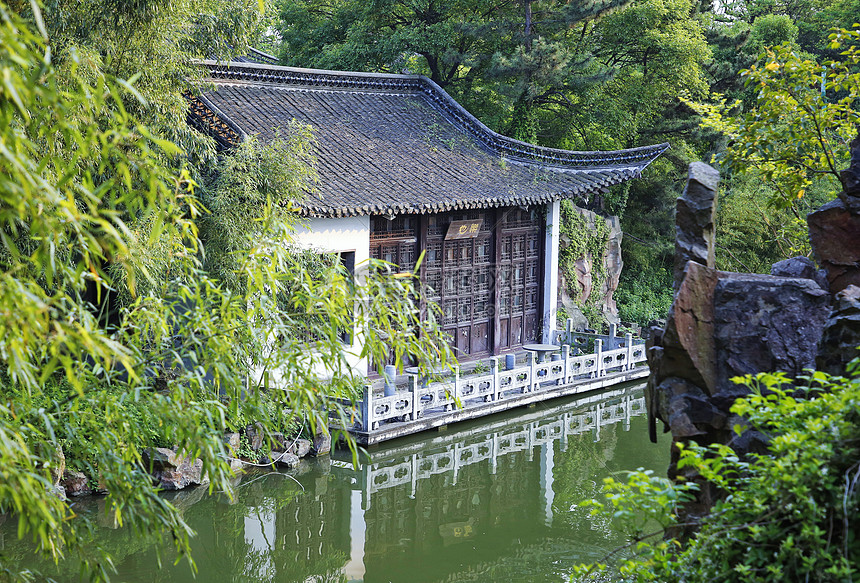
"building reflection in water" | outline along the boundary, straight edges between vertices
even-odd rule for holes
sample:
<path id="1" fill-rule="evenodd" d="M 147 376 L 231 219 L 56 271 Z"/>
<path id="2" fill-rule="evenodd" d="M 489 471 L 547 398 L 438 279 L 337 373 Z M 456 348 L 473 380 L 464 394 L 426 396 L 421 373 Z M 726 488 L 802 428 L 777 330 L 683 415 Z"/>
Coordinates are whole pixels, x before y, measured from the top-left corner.
<path id="1" fill-rule="evenodd" d="M 607 448 L 594 447 L 608 428 L 629 430 L 632 418 L 646 414 L 641 389 L 606 393 L 583 400 L 484 423 L 472 429 L 428 439 L 378 452 L 357 472 L 353 486 L 359 490 L 351 498 L 351 532 L 364 532 L 364 537 L 351 539 L 350 560 L 344 569 L 349 581 L 470 581 L 469 571 L 480 577 L 491 573 L 502 549 L 551 560 L 552 550 L 542 549 L 553 526 L 557 481 L 569 481 L 567 476 L 557 476 L 555 456 L 566 456 L 571 440 L 592 445 L 585 449 L 599 452 L 595 459 L 604 470 L 606 449 L 614 447 L 615 439 L 607 440 Z M 584 467 L 574 472 L 592 476 L 594 468 Z M 345 471 L 351 471 L 351 466 L 335 463 Z M 533 580 L 533 572 L 522 580 Z M 454 547 L 466 547 L 467 553 Z M 596 495 L 596 490 L 583 497 Z"/>
<path id="2" fill-rule="evenodd" d="M 246 476 L 233 502 L 223 495 L 205 496 L 205 490 L 177 493 L 170 498 L 183 509 L 187 522 L 199 533 L 193 544 L 199 571 L 195 580 L 186 565 L 170 566 L 172 557 L 167 545 L 161 546 L 162 569 L 155 569 L 156 546 L 141 547 L 132 536 L 117 554 L 120 581 L 150 583 L 155 581 L 342 582 L 417 582 L 522 581 L 528 583 L 566 580 L 572 564 L 596 560 L 626 541 L 604 518 L 594 517 L 577 503 L 598 496 L 602 479 L 612 473 L 644 466 L 662 472 L 667 462 L 665 445 L 651 445 L 647 440 L 641 387 L 501 415 L 451 432 L 437 432 L 373 452 L 357 472 L 348 461 L 321 459 L 297 478 L 304 490 L 282 473 Z M 106 536 L 119 537 L 121 533 L 106 531 Z"/>

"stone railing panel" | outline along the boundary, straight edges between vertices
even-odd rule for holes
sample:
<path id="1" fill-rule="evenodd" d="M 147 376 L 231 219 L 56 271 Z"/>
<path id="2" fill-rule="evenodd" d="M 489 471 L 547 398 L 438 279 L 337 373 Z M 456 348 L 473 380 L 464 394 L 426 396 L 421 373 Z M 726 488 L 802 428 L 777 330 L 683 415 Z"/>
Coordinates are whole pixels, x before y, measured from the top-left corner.
<path id="1" fill-rule="evenodd" d="M 551 360 L 538 363 L 533 359 L 528 363 L 509 370 L 499 371 L 499 358 L 493 356 L 491 372 L 461 379 L 458 369 L 450 379 L 419 387 L 419 377 L 412 374 L 405 390 L 396 390 L 395 394 L 386 396 L 373 395 L 370 388 L 366 388 L 361 418 L 368 420 L 357 424 L 368 430 L 376 430 L 382 422 L 416 420 L 430 410 L 450 411 L 456 408 L 508 398 L 525 393 L 547 390 L 588 378 L 598 378 L 611 372 L 629 370 L 646 360 L 644 345 L 635 343 L 631 336 L 615 337 L 612 329 L 610 336 L 556 330 L 555 338 L 579 339 L 585 337 L 593 342 L 594 352 L 582 355 L 573 355 L 574 344 L 562 343 L 562 352 Z"/>

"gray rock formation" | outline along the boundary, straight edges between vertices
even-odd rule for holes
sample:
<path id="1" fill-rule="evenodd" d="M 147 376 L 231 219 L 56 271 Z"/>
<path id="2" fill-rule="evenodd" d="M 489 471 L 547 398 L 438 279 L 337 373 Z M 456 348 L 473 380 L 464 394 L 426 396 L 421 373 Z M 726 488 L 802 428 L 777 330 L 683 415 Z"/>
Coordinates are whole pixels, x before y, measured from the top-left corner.
<path id="1" fill-rule="evenodd" d="M 850 285 L 860 286 L 860 130 L 850 145 L 851 155 L 850 166 L 839 174 L 844 190 L 840 192 L 837 200 L 832 201 L 814 212 L 809 214 L 807 218 L 811 246 L 816 260 L 826 272 L 831 293 L 836 294 Z"/>
<path id="2" fill-rule="evenodd" d="M 648 383 L 648 402 L 651 438 L 656 439 L 655 419 L 660 419 L 676 441 L 695 441 L 699 443 L 731 443 L 740 454 L 764 449 L 764 437 L 749 431 L 738 437 L 732 427 L 744 423 L 729 410 L 736 399 L 749 390 L 732 382 L 733 377 L 780 370 L 794 377 L 814 365 L 820 337 L 830 310 L 828 293 L 822 287 L 822 277 L 807 259 L 797 258 L 774 264 L 773 275 L 731 273 L 714 270 L 713 212 L 718 176 L 712 168 L 702 164 L 693 164 L 684 197 L 679 198 L 676 219 L 676 294 L 664 328 L 653 329 L 647 345 L 647 355 L 651 372 Z M 678 476 L 677 460 L 673 458 L 669 476 Z M 677 270 L 682 261 L 684 270 L 679 274 Z"/>
<path id="3" fill-rule="evenodd" d="M 240 446 L 240 437 L 239 433 L 226 433 L 223 439 L 228 455 L 235 457 L 238 450 Z"/>
<path id="4" fill-rule="evenodd" d="M 264 437 L 264 429 L 262 424 L 258 423 L 248 425 L 245 430 L 248 441 L 252 450 L 256 451 L 262 448 Z"/>
<path id="5" fill-rule="evenodd" d="M 89 481 L 87 477 L 84 473 L 72 470 L 66 469 L 60 484 L 64 489 L 67 496 L 74 497 L 82 496 L 92 494 L 93 490 L 89 486 Z"/>
<path id="6" fill-rule="evenodd" d="M 837 375 L 845 373 L 845 365 L 860 354 L 860 224 L 860 134 L 851 144 L 851 166 L 840 174 L 844 191 L 835 199 L 807 217 L 812 248 L 821 271 L 808 258 L 796 257 L 773 264 L 771 275 L 720 272 L 714 269 L 713 211 L 718 175 L 706 165 L 692 165 L 685 195 L 679 198 L 676 219 L 675 298 L 664 328 L 654 327 L 646 348 L 650 369 L 647 393 L 651 440 L 656 438 L 655 420 L 659 418 L 672 433 L 674 442 L 727 443 L 740 455 L 766 450 L 767 436 L 747 428 L 738 435 L 733 428 L 746 426 L 746 421 L 730 412 L 734 401 L 749 392 L 746 386 L 733 383 L 732 377 L 779 371 L 793 379 L 812 367 Z M 673 447 L 669 476 L 695 480 L 702 486 L 696 500 L 683 508 L 684 520 L 693 519 L 707 512 L 718 493 L 690 469 L 677 468 L 678 449 Z"/>
<path id="7" fill-rule="evenodd" d="M 715 230 L 714 226 L 715 204 L 719 182 L 719 173 L 709 165 L 699 162 L 693 162 L 689 167 L 687 184 L 683 194 L 676 201 L 676 242 L 674 266 L 674 290 L 679 288 L 688 260 L 713 268 L 715 264 L 714 241 Z"/>
<path id="8" fill-rule="evenodd" d="M 690 261 L 663 331 L 654 335 L 648 346 L 650 413 L 671 429 L 676 440 L 702 436 L 703 443 L 726 442 L 734 437 L 726 420 L 731 417 L 730 408 L 736 398 L 746 393 L 746 389 L 730 380 L 735 377 L 769 371 L 781 371 L 795 377 L 814 365 L 820 337 L 830 310 L 828 293 L 812 280 L 764 275 L 720 272 Z"/>
<path id="9" fill-rule="evenodd" d="M 836 199 L 826 204 L 816 211 L 808 215 L 807 220 L 811 245 L 815 259 L 826 272 L 830 291 L 835 294 L 851 285 L 860 286 L 860 214 L 851 211 L 842 199 Z"/>
<path id="10" fill-rule="evenodd" d="M 719 272 L 719 280 L 714 293 L 714 333 L 716 364 L 716 379 L 718 390 L 725 390 L 734 386 L 730 379 L 736 376 L 766 372 L 782 371 L 794 377 L 802 373 L 805 369 L 814 368 L 818 342 L 830 311 L 829 294 L 811 279 L 788 278 L 763 275 Z"/>
<path id="11" fill-rule="evenodd" d="M 170 449 L 164 448 L 151 448 L 144 451 L 143 462 L 152 474 L 154 480 L 162 490 L 179 490 L 194 485 L 200 485 L 208 483 L 208 477 L 203 475 L 203 460 L 186 457 Z"/>
<path id="12" fill-rule="evenodd" d="M 294 469 L 299 466 L 300 459 L 298 456 L 288 451 L 277 451 L 273 450 L 271 453 L 272 462 L 278 466 L 288 469 Z"/>
<path id="13" fill-rule="evenodd" d="M 311 450 L 312 455 L 316 456 L 320 456 L 329 454 L 331 450 L 332 440 L 330 433 L 324 429 L 314 437 Z"/>
<path id="14" fill-rule="evenodd" d="M 827 290 L 828 288 L 827 276 L 825 271 L 817 268 L 814 263 L 809 258 L 802 256 L 798 256 L 774 263 L 771 268 L 771 276 L 810 279 L 816 282 L 822 289 Z"/>
<path id="15" fill-rule="evenodd" d="M 817 369 L 835 375 L 845 375 L 845 365 L 852 360 L 860 355 L 858 348 L 860 344 L 860 287 L 850 285 L 835 296 L 833 309 L 825 325 L 821 339 L 816 360 Z"/>
<path id="16" fill-rule="evenodd" d="M 313 445 L 309 440 L 300 438 L 298 439 L 290 446 L 288 451 L 296 455 L 300 458 L 303 458 L 309 455 L 310 452 Z"/>

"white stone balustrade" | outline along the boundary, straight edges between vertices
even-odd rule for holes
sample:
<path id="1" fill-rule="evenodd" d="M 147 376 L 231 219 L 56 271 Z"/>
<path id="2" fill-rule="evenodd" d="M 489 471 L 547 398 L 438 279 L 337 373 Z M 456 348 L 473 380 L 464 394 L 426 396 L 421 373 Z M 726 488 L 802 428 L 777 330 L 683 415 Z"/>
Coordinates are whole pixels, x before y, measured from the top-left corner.
<path id="1" fill-rule="evenodd" d="M 420 387 L 417 375 L 410 375 L 409 387 L 389 396 L 374 395 L 371 387 L 366 387 L 361 414 L 361 430 L 376 431 L 381 423 L 393 421 L 407 422 L 416 420 L 431 410 L 444 411 L 467 408 L 489 402 L 575 383 L 584 379 L 599 378 L 611 372 L 629 370 L 646 361 L 644 344 L 635 344 L 631 335 L 616 338 L 614 328 L 609 335 L 584 335 L 593 342 L 594 352 L 582 355 L 571 355 L 571 344 L 562 343 L 561 359 L 537 363 L 532 353 L 528 364 L 508 370 L 499 370 L 499 357 L 491 357 L 491 372 L 462 378 L 456 368 L 452 377 Z M 556 331 L 555 338 L 562 341 L 580 337 L 582 333 L 567 331 Z"/>

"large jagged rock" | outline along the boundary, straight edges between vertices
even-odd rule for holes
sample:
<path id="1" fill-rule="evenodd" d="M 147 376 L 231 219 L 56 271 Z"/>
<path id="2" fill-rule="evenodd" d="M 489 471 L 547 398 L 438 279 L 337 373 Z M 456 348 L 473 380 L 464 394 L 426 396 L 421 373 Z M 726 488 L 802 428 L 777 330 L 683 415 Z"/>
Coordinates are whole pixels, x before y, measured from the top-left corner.
<path id="1" fill-rule="evenodd" d="M 570 289 L 577 290 L 577 284 L 568 282 L 560 267 L 559 272 L 559 309 L 567 318 L 573 320 L 573 330 L 581 330 L 591 327 L 587 318 L 583 313 L 576 301 L 570 294 Z"/>
<path id="2" fill-rule="evenodd" d="M 817 268 L 814 263 L 809 258 L 802 256 L 798 256 L 774 263 L 771 268 L 771 275 L 781 277 L 810 279 L 816 282 L 822 289 L 827 290 L 829 286 L 828 285 L 826 272 Z"/>
<path id="3" fill-rule="evenodd" d="M 621 228 L 620 219 L 616 216 L 604 217 L 609 231 L 603 263 L 606 275 L 599 292 L 602 299 L 602 309 L 604 317 L 610 324 L 619 324 L 617 304 L 614 299 L 614 293 L 618 288 L 621 273 L 623 269 L 623 263 L 621 247 L 623 232 Z"/>
<path id="4" fill-rule="evenodd" d="M 837 199 L 826 204 L 816 211 L 808 215 L 807 220 L 811 245 L 816 260 L 826 272 L 830 291 L 835 294 L 851 285 L 860 286 L 860 214 L 850 211 L 843 200 Z"/>
<path id="5" fill-rule="evenodd" d="M 841 172 L 840 176 L 844 190 L 840 192 L 837 199 L 826 204 L 816 211 L 808 215 L 807 219 L 810 241 L 816 261 L 826 271 L 831 293 L 836 294 L 850 285 L 860 286 L 860 130 L 858 134 L 850 144 L 851 158 L 849 167 Z"/>
<path id="6" fill-rule="evenodd" d="M 293 442 L 290 446 L 287 451 L 291 452 L 300 458 L 307 457 L 310 453 L 313 446 L 312 442 L 308 440 L 303 438 L 299 438 Z"/>
<path id="7" fill-rule="evenodd" d="M 246 428 L 245 433 L 251 449 L 254 451 L 258 451 L 262 448 L 265 435 L 265 431 L 262 425 L 258 422 L 253 424 L 249 424 Z"/>
<path id="8" fill-rule="evenodd" d="M 688 260 L 711 268 L 715 267 L 714 234 L 715 203 L 719 182 L 719 172 L 709 165 L 699 162 L 694 162 L 689 166 L 687 183 L 683 195 L 676 200 L 676 241 L 674 265 L 674 290 L 679 289 Z"/>
<path id="9" fill-rule="evenodd" d="M 720 272 L 690 261 L 667 320 L 665 330 L 654 335 L 647 352 L 651 373 L 648 384 L 650 413 L 670 427 L 675 437 L 683 439 L 702 435 L 709 436 L 706 442 L 726 441 L 732 434 L 723 431 L 733 402 L 747 390 L 730 381 L 733 377 L 770 371 L 783 371 L 793 377 L 814 366 L 818 341 L 830 311 L 828 294 L 814 280 L 763 275 Z"/>
<path id="10" fill-rule="evenodd" d="M 725 390 L 734 386 L 730 379 L 736 376 L 766 372 L 783 371 L 794 377 L 808 368 L 814 368 L 818 342 L 830 310 L 828 293 L 811 279 L 774 277 L 766 275 L 730 273 L 721 272 L 714 294 L 714 336 L 716 356 L 718 390 Z"/>
<path id="11" fill-rule="evenodd" d="M 816 361 L 817 369 L 835 375 L 843 375 L 848 362 L 860 355 L 858 348 L 860 344 L 860 287 L 850 285 L 835 296 L 833 308 L 824 328 L 819 346 Z"/>
<path id="12" fill-rule="evenodd" d="M 714 393 L 716 386 L 713 323 L 713 295 L 719 272 L 691 261 L 687 265 L 686 272 L 671 308 L 659 344 L 654 343 L 654 347 L 649 353 L 649 365 L 658 385 L 663 379 L 674 377 L 686 379 L 709 394 Z"/>
<path id="13" fill-rule="evenodd" d="M 144 451 L 143 458 L 144 465 L 151 471 L 154 480 L 162 490 L 179 490 L 191 486 L 202 485 L 208 483 L 208 477 L 203 474 L 203 460 L 187 457 L 171 449 L 163 448 L 151 448 Z"/>
<path id="14" fill-rule="evenodd" d="M 697 386 L 684 379 L 676 377 L 671 377 L 662 381 L 657 389 L 658 401 L 658 409 L 665 417 L 667 424 L 676 438 L 690 438 L 702 435 L 706 435 L 716 429 L 724 428 L 727 417 L 726 413 L 713 405 L 710 400 L 708 395 Z"/>
<path id="15" fill-rule="evenodd" d="M 271 455 L 272 463 L 276 464 L 277 466 L 289 469 L 294 469 L 299 465 L 300 459 L 298 456 L 288 451 L 280 451 L 272 450 Z"/>
<path id="16" fill-rule="evenodd" d="M 82 496 L 92 494 L 93 491 L 89 484 L 89 480 L 84 473 L 72 470 L 66 469 L 60 484 L 64 489 L 67 496 L 74 497 Z"/>
<path id="17" fill-rule="evenodd" d="M 332 440 L 331 435 L 324 427 L 313 439 L 312 447 L 310 453 L 314 456 L 320 456 L 329 454 L 331 450 Z"/>

